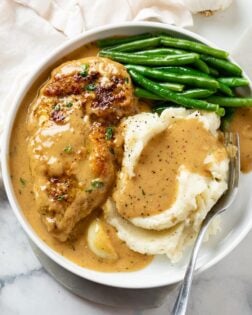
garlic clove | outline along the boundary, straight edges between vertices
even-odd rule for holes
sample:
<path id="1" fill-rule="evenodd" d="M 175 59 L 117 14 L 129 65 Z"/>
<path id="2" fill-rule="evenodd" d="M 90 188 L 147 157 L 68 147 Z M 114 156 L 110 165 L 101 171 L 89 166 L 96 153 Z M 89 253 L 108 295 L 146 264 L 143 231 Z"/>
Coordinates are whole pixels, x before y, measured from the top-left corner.
<path id="1" fill-rule="evenodd" d="M 93 253 L 99 257 L 104 259 L 115 260 L 119 257 L 118 256 L 107 233 L 103 223 L 102 223 L 100 219 L 94 219 L 89 226 L 87 235 L 87 239 L 88 245 L 90 249 Z"/>
<path id="2" fill-rule="evenodd" d="M 193 13 L 201 13 L 207 16 L 211 15 L 216 12 L 219 11 L 225 10 L 226 9 L 231 5 L 233 0 L 184 0 L 184 2 L 188 9 Z"/>

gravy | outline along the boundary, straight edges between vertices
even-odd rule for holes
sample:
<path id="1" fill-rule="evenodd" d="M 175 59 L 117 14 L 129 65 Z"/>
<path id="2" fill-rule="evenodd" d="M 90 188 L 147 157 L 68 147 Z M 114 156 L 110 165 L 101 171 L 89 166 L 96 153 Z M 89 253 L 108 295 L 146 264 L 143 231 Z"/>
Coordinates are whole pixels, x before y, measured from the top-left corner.
<path id="1" fill-rule="evenodd" d="M 231 131 L 240 133 L 239 134 L 240 140 L 240 146 L 241 166 L 241 170 L 246 173 L 251 171 L 252 169 L 252 108 L 239 108 L 235 113 L 233 118 L 232 119 L 230 127 Z"/>
<path id="2" fill-rule="evenodd" d="M 177 177 L 180 165 L 184 165 L 188 171 L 199 174 L 203 176 L 209 176 L 208 165 L 204 163 L 205 157 L 215 150 L 217 160 L 222 160 L 227 157 L 227 153 L 220 140 L 216 138 L 204 127 L 202 123 L 194 119 L 182 119 L 174 122 L 167 130 L 151 139 L 143 150 L 135 169 L 135 177 L 128 181 L 122 193 L 115 194 L 115 198 L 118 210 L 121 215 L 127 218 L 132 218 L 141 216 L 145 217 L 157 214 L 171 207 L 176 198 L 178 189 Z"/>

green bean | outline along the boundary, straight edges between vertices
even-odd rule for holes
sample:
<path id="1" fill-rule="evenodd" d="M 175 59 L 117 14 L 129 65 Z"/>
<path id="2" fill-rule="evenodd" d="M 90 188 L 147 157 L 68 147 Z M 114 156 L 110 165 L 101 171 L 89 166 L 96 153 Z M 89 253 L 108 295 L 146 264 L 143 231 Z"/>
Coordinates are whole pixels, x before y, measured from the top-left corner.
<path id="1" fill-rule="evenodd" d="M 199 59 L 195 61 L 194 64 L 198 69 L 204 73 L 209 74 L 210 74 L 210 71 L 208 66 L 203 60 Z"/>
<path id="2" fill-rule="evenodd" d="M 219 89 L 222 93 L 227 95 L 230 96 L 234 96 L 234 94 L 232 90 L 225 84 L 219 81 L 219 79 L 216 80 L 219 82 Z"/>
<path id="3" fill-rule="evenodd" d="M 149 56 L 153 56 L 158 57 L 171 54 L 178 55 L 187 53 L 186 51 L 174 49 L 164 48 L 160 48 L 156 49 L 148 50 L 137 52 L 134 53 L 138 55 Z M 201 71 L 207 74 L 211 73 L 210 72 L 208 65 L 202 60 L 199 59 L 194 62 L 194 65 Z"/>
<path id="4" fill-rule="evenodd" d="M 144 98 L 154 100 L 163 100 L 165 99 L 152 93 L 141 88 L 137 87 L 136 87 L 134 91 L 135 95 L 140 98 Z M 160 83 L 159 84 L 165 88 L 168 88 L 164 82 L 164 84 Z"/>
<path id="5" fill-rule="evenodd" d="M 125 52 L 133 52 L 138 50 L 141 49 L 149 48 L 158 46 L 160 43 L 160 37 L 152 37 L 154 38 L 150 38 L 139 40 L 126 43 L 116 46 L 115 46 L 108 50 L 114 51 Z"/>
<path id="6" fill-rule="evenodd" d="M 171 91 L 163 87 L 159 84 L 148 79 L 143 76 L 138 72 L 133 70 L 130 70 L 129 72 L 134 81 L 150 92 L 162 97 L 165 99 L 188 108 L 194 108 L 216 112 L 218 115 L 222 116 L 226 113 L 224 109 L 219 107 L 218 105 L 209 103 L 205 101 L 192 99 L 181 96 L 177 93 Z"/>
<path id="7" fill-rule="evenodd" d="M 216 92 L 212 90 L 202 89 L 192 89 L 178 94 L 181 96 L 184 96 L 188 98 L 192 98 L 197 99 L 206 98 L 215 93 Z M 135 87 L 135 94 L 137 97 L 149 99 L 154 100 L 163 100 L 165 99 L 141 88 L 137 87 L 136 89 Z M 160 83 L 159 83 L 161 86 L 166 87 L 164 84 Z"/>
<path id="8" fill-rule="evenodd" d="M 202 55 L 201 54 L 201 59 L 211 66 L 216 67 L 217 69 L 225 71 L 225 72 L 230 74 L 239 76 L 242 74 L 242 70 L 235 64 L 229 61 L 216 58 L 210 56 Z"/>
<path id="9" fill-rule="evenodd" d="M 210 78 L 210 76 L 197 70 L 189 68 L 183 67 L 173 66 L 170 66 L 166 67 L 157 67 L 156 69 L 164 71 L 168 73 L 175 73 L 179 75 L 190 74 L 188 75 L 200 76 Z"/>
<path id="10" fill-rule="evenodd" d="M 184 88 L 184 85 L 180 84 L 166 82 L 162 82 L 158 84 L 163 85 L 161 86 L 165 87 L 173 91 L 180 92 L 182 92 Z"/>
<path id="11" fill-rule="evenodd" d="M 199 55 L 192 53 L 185 54 L 181 55 L 171 55 L 164 57 L 151 57 L 136 55 L 136 54 L 116 52 L 108 50 L 102 50 L 99 54 L 100 56 L 107 57 L 120 62 L 123 63 L 129 63 L 134 64 L 158 66 L 167 65 L 182 65 L 194 63 L 198 58 L 199 60 Z"/>
<path id="12" fill-rule="evenodd" d="M 134 91 L 134 93 L 137 97 L 142 98 L 153 100 L 163 100 L 165 99 L 157 95 L 145 90 L 141 88 L 136 87 Z"/>
<path id="13" fill-rule="evenodd" d="M 196 70 L 194 70 L 186 69 L 189 71 L 184 71 L 184 74 L 181 75 L 175 72 L 175 73 L 164 71 L 161 69 L 168 69 L 166 68 L 154 68 L 140 66 L 130 65 L 126 65 L 127 70 L 135 70 L 139 72 L 143 75 L 151 78 L 163 81 L 186 84 L 193 86 L 195 86 L 201 88 L 211 89 L 215 90 L 219 88 L 219 84 L 216 80 L 206 77 L 202 76 L 192 75 L 189 73 L 195 73 Z"/>
<path id="14" fill-rule="evenodd" d="M 197 99 L 206 98 L 212 95 L 216 92 L 215 90 L 201 89 L 192 89 L 185 91 L 179 94 L 188 98 L 193 98 Z"/>
<path id="15" fill-rule="evenodd" d="M 171 48 L 157 48 L 155 49 L 139 51 L 135 52 L 135 54 L 140 55 L 151 56 L 155 56 L 160 55 L 181 54 L 188 53 L 184 51 Z"/>
<path id="16" fill-rule="evenodd" d="M 197 42 L 183 39 L 169 37 L 167 36 L 162 36 L 161 39 L 161 43 L 165 46 L 177 48 L 180 48 L 194 52 L 205 54 L 219 58 L 221 58 L 225 59 L 228 57 L 228 53 L 222 50 L 216 49 Z"/>
<path id="17" fill-rule="evenodd" d="M 222 78 L 218 78 L 218 81 L 223 83 L 230 87 L 234 87 L 245 86 L 249 85 L 249 81 L 248 80 L 244 78 L 234 77 L 224 77 Z"/>
<path id="18" fill-rule="evenodd" d="M 215 69 L 211 67 L 207 67 L 209 68 L 209 73 L 211 76 L 218 77 L 219 75 L 219 74 L 218 70 Z"/>
<path id="19" fill-rule="evenodd" d="M 186 74 L 194 76 L 199 76 L 207 78 L 211 78 L 210 76 L 206 74 L 193 69 L 182 67 L 160 67 L 156 69 L 162 70 L 166 72 L 177 73 L 175 74 L 181 75 Z M 223 93 L 229 96 L 233 96 L 233 92 L 232 91 L 228 86 L 221 82 L 219 82 L 218 79 L 213 79 L 212 77 L 212 80 L 214 80 L 218 81 L 219 84 L 218 89 Z"/>
<path id="20" fill-rule="evenodd" d="M 145 33 L 145 34 L 136 35 L 132 36 L 122 37 L 116 37 L 108 38 L 97 40 L 97 43 L 98 47 L 102 48 L 116 45 L 120 45 L 126 43 L 132 42 L 133 41 L 140 40 L 153 37 L 153 35 L 149 33 Z"/>
<path id="21" fill-rule="evenodd" d="M 219 104 L 220 106 L 229 107 L 251 107 L 252 105 L 252 97 L 247 98 L 243 98 L 233 97 L 232 98 L 226 97 L 215 96 L 211 96 L 211 97 L 207 99 L 210 102 L 215 104 Z"/>

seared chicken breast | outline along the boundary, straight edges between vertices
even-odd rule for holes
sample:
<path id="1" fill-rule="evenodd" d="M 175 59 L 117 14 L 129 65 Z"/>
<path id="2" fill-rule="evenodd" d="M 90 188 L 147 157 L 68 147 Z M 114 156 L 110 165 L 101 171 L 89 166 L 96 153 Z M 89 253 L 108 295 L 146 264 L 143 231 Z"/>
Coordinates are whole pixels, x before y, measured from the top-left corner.
<path id="1" fill-rule="evenodd" d="M 47 83 L 43 86 L 37 98 L 30 107 L 28 122 L 28 151 L 33 179 L 33 186 L 35 197 L 42 219 L 50 233 L 63 242 L 68 239 L 76 224 L 93 210 L 103 204 L 114 183 L 117 166 L 117 162 L 115 153 L 119 146 L 116 135 L 116 127 L 121 118 L 137 113 L 137 109 L 130 77 L 123 66 L 108 59 L 97 57 L 91 57 L 68 62 L 55 69 Z"/>

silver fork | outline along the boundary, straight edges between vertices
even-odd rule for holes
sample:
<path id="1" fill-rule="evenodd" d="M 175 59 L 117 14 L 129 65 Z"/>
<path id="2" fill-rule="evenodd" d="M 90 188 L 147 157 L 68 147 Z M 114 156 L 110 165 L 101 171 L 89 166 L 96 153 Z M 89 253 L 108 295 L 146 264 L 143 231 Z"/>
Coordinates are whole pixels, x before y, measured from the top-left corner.
<path id="1" fill-rule="evenodd" d="M 191 286 L 198 253 L 205 234 L 208 228 L 214 217 L 225 211 L 233 202 L 237 193 L 238 189 L 239 176 L 240 172 L 240 151 L 239 138 L 237 134 L 231 133 L 224 133 L 226 146 L 230 144 L 236 146 L 237 150 L 236 154 L 232 157 L 230 157 L 229 171 L 228 182 L 228 189 L 224 194 L 209 212 L 202 223 L 201 228 L 199 232 L 192 251 L 190 260 L 182 283 L 175 303 L 172 311 L 172 315 L 185 315 L 188 303 Z"/>

